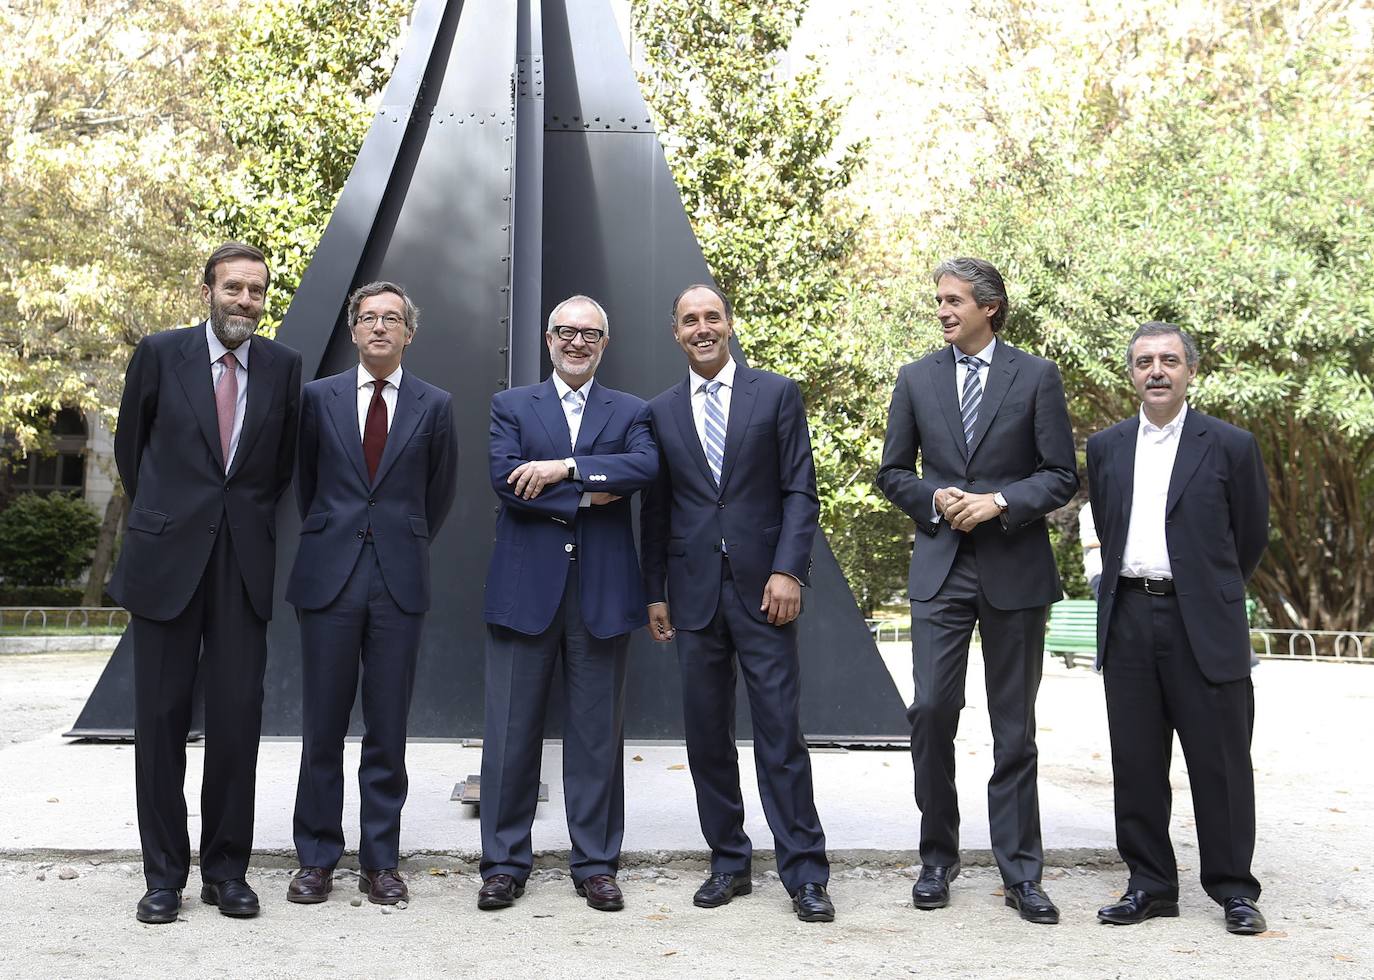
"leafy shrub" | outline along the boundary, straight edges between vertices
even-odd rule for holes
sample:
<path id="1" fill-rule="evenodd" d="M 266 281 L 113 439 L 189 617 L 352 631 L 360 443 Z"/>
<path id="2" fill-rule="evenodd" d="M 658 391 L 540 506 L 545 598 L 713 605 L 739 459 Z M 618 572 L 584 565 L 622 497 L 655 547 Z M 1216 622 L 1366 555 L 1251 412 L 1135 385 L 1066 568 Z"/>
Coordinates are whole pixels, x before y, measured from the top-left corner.
<path id="1" fill-rule="evenodd" d="M 76 581 L 89 564 L 98 534 L 99 520 L 85 501 L 73 495 L 58 494 L 42 495 L 27 493 L 16 497 L 7 509 L 0 513 L 0 576 L 8 586 L 62 586 Z"/>

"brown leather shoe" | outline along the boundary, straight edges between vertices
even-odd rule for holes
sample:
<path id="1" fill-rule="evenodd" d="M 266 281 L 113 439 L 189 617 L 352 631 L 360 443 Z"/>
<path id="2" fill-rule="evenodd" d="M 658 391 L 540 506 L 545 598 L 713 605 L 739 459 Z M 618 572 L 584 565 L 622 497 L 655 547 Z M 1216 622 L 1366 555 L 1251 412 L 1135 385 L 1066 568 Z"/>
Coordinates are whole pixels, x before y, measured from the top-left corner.
<path id="1" fill-rule="evenodd" d="M 287 900 L 294 903 L 305 904 L 316 904 L 325 902 L 332 888 L 333 880 L 332 870 L 316 867 L 303 867 L 295 875 L 288 886 Z"/>
<path id="2" fill-rule="evenodd" d="M 515 881 L 512 875 L 498 873 L 486 879 L 479 891 L 477 905 L 480 910 L 495 910 L 510 907 L 524 892 L 525 888 L 523 884 Z"/>
<path id="3" fill-rule="evenodd" d="M 623 895 L 614 877 L 607 874 L 597 874 L 589 877 L 576 886 L 577 895 L 585 897 L 589 907 L 601 911 L 618 911 L 624 908 Z"/>
<path id="4" fill-rule="evenodd" d="M 395 868 L 370 871 L 360 869 L 359 890 L 367 895 L 369 902 L 375 904 L 392 905 L 409 899 L 408 888 Z"/>

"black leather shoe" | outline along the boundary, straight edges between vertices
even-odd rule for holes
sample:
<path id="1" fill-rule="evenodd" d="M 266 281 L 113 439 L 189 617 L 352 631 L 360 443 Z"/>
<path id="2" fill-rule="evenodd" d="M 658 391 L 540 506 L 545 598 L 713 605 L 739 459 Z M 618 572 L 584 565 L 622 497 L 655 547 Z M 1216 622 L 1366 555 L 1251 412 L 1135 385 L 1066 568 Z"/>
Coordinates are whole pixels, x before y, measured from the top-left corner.
<path id="1" fill-rule="evenodd" d="M 913 905 L 918 909 L 931 910 L 946 907 L 950 900 L 949 883 L 957 877 L 961 869 L 961 864 L 957 859 L 951 866 L 923 866 L 919 877 L 912 890 Z"/>
<path id="2" fill-rule="evenodd" d="M 394 905 L 402 901 L 409 901 L 408 887 L 395 868 L 374 870 L 360 869 L 359 890 L 366 895 L 371 904 Z"/>
<path id="3" fill-rule="evenodd" d="M 1133 925 L 1154 917 L 1179 917 L 1179 907 L 1177 901 L 1152 896 L 1141 890 L 1129 890 L 1124 893 L 1119 901 L 1100 908 L 1097 914 L 1100 922 L 1117 925 Z"/>
<path id="4" fill-rule="evenodd" d="M 623 895 L 614 877 L 607 874 L 597 874 L 589 877 L 575 887 L 577 895 L 585 897 L 588 906 L 599 911 L 618 911 L 624 908 Z"/>
<path id="5" fill-rule="evenodd" d="M 478 894 L 477 907 L 481 910 L 496 910 L 512 906 L 515 900 L 524 894 L 525 884 L 516 881 L 509 874 L 495 874 L 485 880 Z"/>
<path id="6" fill-rule="evenodd" d="M 721 872 L 711 874 L 695 893 L 693 899 L 694 906 L 705 908 L 715 908 L 729 903 L 736 895 L 749 895 L 752 891 L 752 881 L 750 873 L 746 872 L 735 874 Z"/>
<path id="7" fill-rule="evenodd" d="M 805 883 L 792 898 L 792 903 L 798 919 L 805 922 L 833 922 L 835 915 L 834 905 L 824 886 L 818 883 Z"/>
<path id="8" fill-rule="evenodd" d="M 1044 924 L 1057 924 L 1060 919 L 1059 911 L 1038 882 L 1026 881 L 1004 888 L 1005 904 L 1016 909 L 1021 917 L 1028 922 Z"/>
<path id="9" fill-rule="evenodd" d="M 294 903 L 305 904 L 316 904 L 325 902 L 332 889 L 333 881 L 332 869 L 313 867 L 303 867 L 293 877 L 288 886 L 287 900 Z"/>
<path id="10" fill-rule="evenodd" d="M 1267 924 L 1255 901 L 1247 897 L 1235 896 L 1224 900 L 1224 908 L 1226 929 L 1229 933 L 1243 935 L 1254 935 L 1267 931 Z"/>
<path id="11" fill-rule="evenodd" d="M 141 922 L 151 924 L 164 924 L 176 922 L 181 905 L 181 889 L 149 889 L 137 904 L 136 919 Z"/>
<path id="12" fill-rule="evenodd" d="M 201 892 L 201 901 L 206 904 L 218 906 L 222 915 L 238 918 L 246 918 L 256 916 L 260 909 L 258 897 L 244 879 L 233 879 L 216 883 L 204 883 Z"/>

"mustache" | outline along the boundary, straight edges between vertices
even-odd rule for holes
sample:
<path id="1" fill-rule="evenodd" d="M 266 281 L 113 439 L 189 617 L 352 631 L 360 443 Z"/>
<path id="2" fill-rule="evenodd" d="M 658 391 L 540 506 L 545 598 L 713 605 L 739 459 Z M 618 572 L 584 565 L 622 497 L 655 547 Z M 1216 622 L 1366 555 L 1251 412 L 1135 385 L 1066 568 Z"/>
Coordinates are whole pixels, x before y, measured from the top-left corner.
<path id="1" fill-rule="evenodd" d="M 1146 381 L 1145 387 L 1147 390 L 1156 389 L 1167 389 L 1172 388 L 1172 383 L 1168 379 L 1162 378 L 1152 378 Z"/>

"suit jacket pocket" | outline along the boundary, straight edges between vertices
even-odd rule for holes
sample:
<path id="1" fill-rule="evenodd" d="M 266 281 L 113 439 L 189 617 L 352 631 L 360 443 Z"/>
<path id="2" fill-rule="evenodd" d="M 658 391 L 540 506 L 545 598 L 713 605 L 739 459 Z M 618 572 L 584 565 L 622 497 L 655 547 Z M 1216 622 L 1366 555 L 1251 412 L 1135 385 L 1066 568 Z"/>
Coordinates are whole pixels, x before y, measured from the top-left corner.
<path id="1" fill-rule="evenodd" d="M 134 507 L 130 513 L 127 526 L 131 530 L 136 530 L 153 534 L 161 534 L 168 520 L 167 515 L 155 511 Z"/>
<path id="2" fill-rule="evenodd" d="M 425 518 L 413 515 L 409 515 L 408 520 L 413 535 L 422 538 L 429 538 L 429 533 L 428 523 Z"/>
<path id="3" fill-rule="evenodd" d="M 667 554 L 671 556 L 680 557 L 684 557 L 687 552 L 685 538 L 670 538 L 667 547 Z"/>
<path id="4" fill-rule="evenodd" d="M 1014 403 L 1005 403 L 997 410 L 997 415 L 1001 417 L 1008 417 L 1024 413 L 1027 404 L 1023 401 Z"/>
<path id="5" fill-rule="evenodd" d="M 762 532 L 764 544 L 770 548 L 775 548 L 780 536 L 781 524 L 766 528 Z"/>
<path id="6" fill-rule="evenodd" d="M 1243 598 L 1245 589 L 1243 581 L 1237 579 L 1233 579 L 1220 584 L 1219 588 L 1222 598 L 1229 602 L 1237 601 Z"/>
<path id="7" fill-rule="evenodd" d="M 319 512 L 308 515 L 302 524 L 300 530 L 302 534 L 317 532 L 324 529 L 327 524 L 330 512 Z"/>

